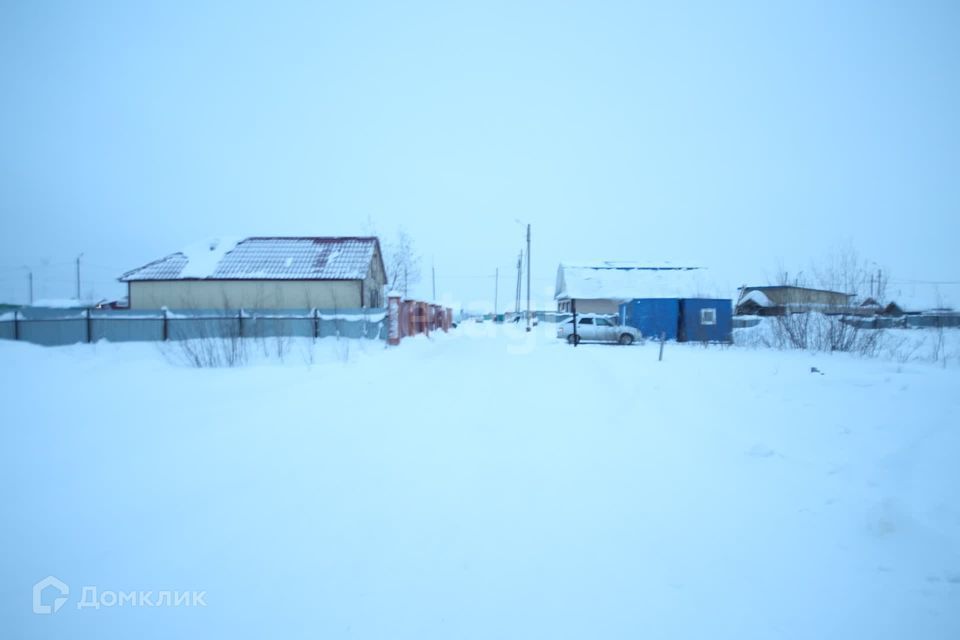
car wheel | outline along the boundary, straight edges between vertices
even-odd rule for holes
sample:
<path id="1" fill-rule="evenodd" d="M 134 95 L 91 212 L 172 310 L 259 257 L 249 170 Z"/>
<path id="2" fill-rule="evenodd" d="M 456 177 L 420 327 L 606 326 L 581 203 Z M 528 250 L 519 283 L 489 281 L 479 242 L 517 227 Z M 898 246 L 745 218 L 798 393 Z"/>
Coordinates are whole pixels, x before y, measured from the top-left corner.
<path id="1" fill-rule="evenodd" d="M 632 335 L 627 333 L 620 335 L 618 342 L 621 345 L 629 345 L 633 343 L 634 339 Z"/>
<path id="2" fill-rule="evenodd" d="M 572 334 L 567 337 L 567 342 L 572 345 L 579 344 L 581 340 L 581 336 Z"/>

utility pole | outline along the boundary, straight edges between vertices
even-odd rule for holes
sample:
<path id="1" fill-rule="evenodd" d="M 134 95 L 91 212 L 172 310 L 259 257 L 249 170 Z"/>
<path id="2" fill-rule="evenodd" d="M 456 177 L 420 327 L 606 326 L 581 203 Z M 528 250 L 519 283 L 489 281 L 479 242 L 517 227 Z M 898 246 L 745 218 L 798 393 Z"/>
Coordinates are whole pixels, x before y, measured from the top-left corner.
<path id="1" fill-rule="evenodd" d="M 76 261 L 76 299 L 79 301 L 81 298 L 81 290 L 80 267 L 80 260 L 83 255 L 83 252 L 77 256 Z"/>
<path id="2" fill-rule="evenodd" d="M 521 290 L 522 268 L 523 253 L 522 249 L 518 257 L 517 272 L 517 281 L 515 299 L 515 312 L 517 316 L 519 316 L 521 307 Z"/>
<path id="3" fill-rule="evenodd" d="M 431 302 L 436 302 L 437 298 L 436 293 L 435 268 L 432 263 L 431 269 L 432 285 L 432 297 Z"/>
<path id="4" fill-rule="evenodd" d="M 576 300 L 571 297 L 570 304 L 570 308 L 572 313 L 573 339 L 573 345 L 574 347 L 578 346 L 579 342 L 579 338 L 577 330 L 577 319 Z"/>
<path id="5" fill-rule="evenodd" d="M 494 314 L 495 320 L 497 315 L 498 297 L 499 272 L 498 266 L 495 270 L 495 285 L 494 308 Z"/>
<path id="6" fill-rule="evenodd" d="M 28 270 L 28 275 L 29 297 L 29 304 L 32 306 L 34 302 L 34 291 L 33 274 L 32 270 Z"/>
<path id="7" fill-rule="evenodd" d="M 532 322 L 530 305 L 531 293 L 530 289 L 531 279 L 531 262 L 530 258 L 531 230 L 531 226 L 528 222 L 527 227 L 526 241 L 527 239 L 527 322 L 526 331 L 531 332 L 531 322 Z"/>

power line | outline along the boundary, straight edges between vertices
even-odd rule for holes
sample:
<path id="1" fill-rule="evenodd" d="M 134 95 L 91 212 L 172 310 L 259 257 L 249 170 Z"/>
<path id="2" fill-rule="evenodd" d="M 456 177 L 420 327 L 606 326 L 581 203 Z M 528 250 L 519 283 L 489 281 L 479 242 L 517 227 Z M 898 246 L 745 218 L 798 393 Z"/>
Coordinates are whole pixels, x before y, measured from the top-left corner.
<path id="1" fill-rule="evenodd" d="M 126 268 L 111 266 L 96 264 L 98 263 L 85 262 L 83 266 L 107 270 L 120 272 L 129 271 L 129 267 Z"/>
<path id="2" fill-rule="evenodd" d="M 455 275 L 442 274 L 438 275 L 438 280 L 451 279 L 494 279 L 495 275 Z M 533 277 L 532 280 L 540 282 L 554 282 L 554 277 Z M 514 265 L 513 269 L 517 269 Z"/>
<path id="3" fill-rule="evenodd" d="M 889 284 L 915 284 L 938 285 L 960 285 L 960 281 L 936 281 L 914 280 L 891 280 Z"/>
<path id="4" fill-rule="evenodd" d="M 441 279 L 491 279 L 495 276 L 491 275 L 459 275 L 441 274 Z"/>

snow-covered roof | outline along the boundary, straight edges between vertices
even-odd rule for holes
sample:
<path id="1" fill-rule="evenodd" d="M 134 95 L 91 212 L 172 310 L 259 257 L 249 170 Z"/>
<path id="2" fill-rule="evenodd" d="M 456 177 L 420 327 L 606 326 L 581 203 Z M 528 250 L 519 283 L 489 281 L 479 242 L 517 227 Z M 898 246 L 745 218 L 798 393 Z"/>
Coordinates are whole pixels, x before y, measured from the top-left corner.
<path id="1" fill-rule="evenodd" d="M 120 277 L 120 281 L 202 279 L 231 280 L 264 279 L 273 280 L 349 280 L 365 278 L 375 255 L 379 255 L 377 237 L 251 237 L 244 239 L 220 239 L 189 247 L 126 273 Z"/>
<path id="2" fill-rule="evenodd" d="M 82 309 L 95 305 L 90 301 L 73 298 L 48 298 L 37 300 L 29 305 L 30 307 L 39 308 L 68 309 Z"/>
<path id="3" fill-rule="evenodd" d="M 645 265 L 639 263 L 602 262 L 591 264 L 561 264 L 558 270 L 555 299 L 590 299 L 629 300 L 637 298 L 678 298 L 719 297 L 715 286 L 708 281 L 705 269 L 698 267 L 684 267 Z"/>
<path id="4" fill-rule="evenodd" d="M 618 317 L 616 313 L 609 313 L 605 314 L 599 313 L 577 313 L 576 315 L 578 319 L 587 318 L 597 318 L 614 319 Z M 560 322 L 564 323 L 571 322 L 573 318 L 573 314 L 570 312 L 561 312 L 556 315 L 567 316 Z"/>
<path id="5" fill-rule="evenodd" d="M 754 289 L 745 295 L 742 296 L 738 302 L 738 304 L 743 304 L 747 302 L 752 302 L 761 307 L 770 307 L 774 306 L 771 300 L 762 291 Z"/>

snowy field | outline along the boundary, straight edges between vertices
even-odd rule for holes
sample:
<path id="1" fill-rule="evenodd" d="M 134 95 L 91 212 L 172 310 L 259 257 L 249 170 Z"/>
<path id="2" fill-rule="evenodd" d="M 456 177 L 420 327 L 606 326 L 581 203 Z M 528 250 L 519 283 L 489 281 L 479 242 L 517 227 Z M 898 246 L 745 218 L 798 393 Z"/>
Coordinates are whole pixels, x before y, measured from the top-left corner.
<path id="1" fill-rule="evenodd" d="M 511 328 L 465 325 L 451 334 L 410 340 L 392 350 L 378 343 L 323 340 L 311 357 L 302 344 L 290 347 L 283 362 L 259 362 L 237 369 L 192 369 L 173 363 L 151 343 L 51 348 L 0 341 L 3 430 L 0 436 L 0 638 L 186 638 L 217 637 L 412 638 L 960 638 L 960 366 L 738 348 L 668 345 L 661 363 L 655 345 L 569 347 L 550 337 L 550 326 L 528 336 Z M 79 607 L 86 585 L 105 593 L 149 592 L 155 605 L 161 592 L 205 592 L 198 606 L 113 606 Z M 51 574 L 70 587 L 65 605 L 50 616 L 31 612 L 32 585 Z"/>

